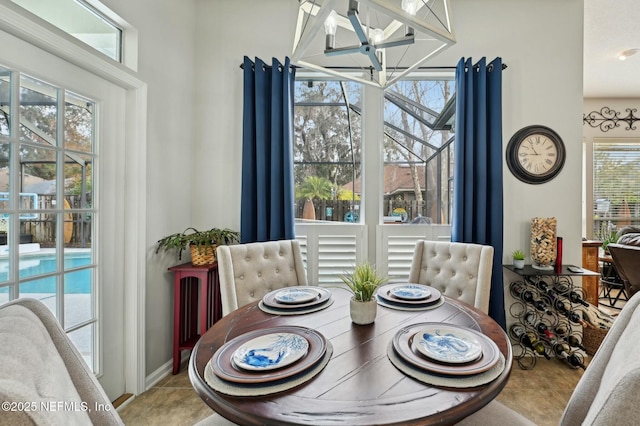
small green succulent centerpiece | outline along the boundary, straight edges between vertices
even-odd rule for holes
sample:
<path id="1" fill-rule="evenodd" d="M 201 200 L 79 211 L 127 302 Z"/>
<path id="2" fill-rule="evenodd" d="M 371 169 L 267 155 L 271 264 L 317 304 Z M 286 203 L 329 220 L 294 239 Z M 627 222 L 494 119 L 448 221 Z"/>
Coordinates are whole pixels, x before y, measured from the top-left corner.
<path id="1" fill-rule="evenodd" d="M 349 289 L 353 294 L 356 301 L 363 302 L 371 301 L 376 290 L 379 286 L 385 283 L 388 279 L 379 275 L 374 266 L 367 262 L 356 265 L 354 271 L 340 276 L 341 280 L 346 284 Z"/>
<path id="2" fill-rule="evenodd" d="M 215 260 L 215 248 L 219 245 L 227 245 L 239 242 L 239 232 L 226 228 L 214 228 L 204 231 L 199 231 L 193 227 L 189 227 L 180 233 L 175 233 L 162 238 L 157 243 L 156 254 L 161 250 L 178 250 L 178 259 L 181 259 L 182 251 L 189 248 L 191 251 L 193 265 L 201 265 L 212 264 Z"/>
<path id="3" fill-rule="evenodd" d="M 515 268 L 521 269 L 524 267 L 525 261 L 525 255 L 523 251 L 518 249 L 514 251 L 513 250 L 512 256 L 513 260 L 513 264 Z"/>
<path id="4" fill-rule="evenodd" d="M 514 260 L 524 260 L 525 258 L 524 252 L 521 250 L 515 250 L 512 254 Z"/>
<path id="5" fill-rule="evenodd" d="M 367 262 L 355 266 L 354 271 L 340 276 L 341 279 L 351 292 L 353 296 L 350 301 L 350 314 L 353 323 L 360 325 L 364 325 L 374 323 L 377 312 L 377 301 L 373 298 L 377 288 L 388 280 L 387 278 L 379 275 L 374 266 Z"/>

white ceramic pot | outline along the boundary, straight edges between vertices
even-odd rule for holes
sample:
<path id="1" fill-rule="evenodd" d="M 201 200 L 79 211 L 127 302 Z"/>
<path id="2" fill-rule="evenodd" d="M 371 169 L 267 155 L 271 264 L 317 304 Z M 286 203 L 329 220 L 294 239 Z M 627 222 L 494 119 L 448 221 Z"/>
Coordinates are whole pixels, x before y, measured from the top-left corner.
<path id="1" fill-rule="evenodd" d="M 353 323 L 360 325 L 372 324 L 375 320 L 377 312 L 377 301 L 373 300 L 365 302 L 357 301 L 352 297 L 350 301 L 350 312 L 351 318 Z"/>
<path id="2" fill-rule="evenodd" d="M 525 260 L 523 259 L 513 259 L 513 264 L 514 268 L 519 269 L 520 269 L 524 268 L 525 264 Z"/>

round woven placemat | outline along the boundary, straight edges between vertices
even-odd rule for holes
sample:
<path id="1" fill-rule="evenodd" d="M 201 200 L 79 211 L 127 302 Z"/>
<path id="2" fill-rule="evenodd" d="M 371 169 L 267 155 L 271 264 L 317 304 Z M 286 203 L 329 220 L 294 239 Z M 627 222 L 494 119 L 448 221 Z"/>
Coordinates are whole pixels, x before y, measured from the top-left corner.
<path id="1" fill-rule="evenodd" d="M 389 359 L 396 368 L 408 376 L 427 384 L 438 386 L 461 388 L 467 388 L 479 386 L 489 383 L 499 377 L 505 367 L 505 357 L 500 353 L 500 359 L 495 366 L 483 373 L 467 376 L 447 376 L 434 374 L 420 369 L 409 364 L 402 360 L 393 347 L 393 343 L 390 343 L 387 348 L 387 354 Z"/>

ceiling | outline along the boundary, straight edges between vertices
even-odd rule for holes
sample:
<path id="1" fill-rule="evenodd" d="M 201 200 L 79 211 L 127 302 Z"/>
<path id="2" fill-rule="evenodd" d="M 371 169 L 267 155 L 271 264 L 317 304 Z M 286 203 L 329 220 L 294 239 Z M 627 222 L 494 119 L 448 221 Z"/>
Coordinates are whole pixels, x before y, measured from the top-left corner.
<path id="1" fill-rule="evenodd" d="M 584 96 L 589 98 L 604 97 L 640 98 L 640 51 L 635 55 L 628 58 L 624 61 L 620 61 L 617 57 L 620 52 L 633 48 L 640 48 L 640 2 L 636 0 L 585 0 L 584 5 L 585 22 L 584 27 Z"/>

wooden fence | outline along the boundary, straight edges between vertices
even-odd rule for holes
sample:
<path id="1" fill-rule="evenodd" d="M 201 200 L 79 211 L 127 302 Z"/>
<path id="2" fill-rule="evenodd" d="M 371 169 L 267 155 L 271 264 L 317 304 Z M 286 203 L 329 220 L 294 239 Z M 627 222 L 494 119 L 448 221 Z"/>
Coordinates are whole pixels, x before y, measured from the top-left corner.
<path id="1" fill-rule="evenodd" d="M 316 220 L 325 221 L 348 222 L 359 222 L 360 200 L 314 200 L 314 207 Z M 384 200 L 384 216 L 396 216 L 401 218 L 403 223 L 409 223 L 420 215 L 425 217 L 425 202 L 413 200 Z M 295 210 L 295 218 L 302 218 L 305 201 L 303 198 L 296 201 Z"/>

